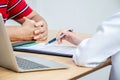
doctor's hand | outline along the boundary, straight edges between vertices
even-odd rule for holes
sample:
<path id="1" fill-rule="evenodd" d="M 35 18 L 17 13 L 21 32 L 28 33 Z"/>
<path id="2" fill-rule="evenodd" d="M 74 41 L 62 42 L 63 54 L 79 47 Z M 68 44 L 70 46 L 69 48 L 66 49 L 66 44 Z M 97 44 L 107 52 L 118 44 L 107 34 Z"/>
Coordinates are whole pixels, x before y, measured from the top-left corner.
<path id="1" fill-rule="evenodd" d="M 36 30 L 34 31 L 35 37 L 34 35 L 34 40 L 41 41 L 46 40 L 48 36 L 48 30 L 46 22 L 41 20 L 41 21 L 36 22 L 35 24 Z"/>
<path id="2" fill-rule="evenodd" d="M 70 32 L 67 30 L 63 30 L 59 31 L 59 32 L 56 37 L 58 43 L 61 44 L 62 42 L 62 40 L 66 40 L 71 43 L 75 45 L 78 45 L 81 41 L 80 35 L 76 32 L 74 30 L 71 32 Z M 66 35 L 65 36 L 61 38 L 60 35 L 62 34 Z"/>

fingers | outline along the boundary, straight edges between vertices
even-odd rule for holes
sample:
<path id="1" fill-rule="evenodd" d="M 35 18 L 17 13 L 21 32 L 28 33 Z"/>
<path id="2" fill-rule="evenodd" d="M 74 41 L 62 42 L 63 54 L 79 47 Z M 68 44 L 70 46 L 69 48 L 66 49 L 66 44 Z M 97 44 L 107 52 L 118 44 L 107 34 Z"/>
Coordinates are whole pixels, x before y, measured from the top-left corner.
<path id="1" fill-rule="evenodd" d="M 38 28 L 37 32 L 36 30 L 35 33 L 36 35 L 44 32 L 47 30 L 47 25 L 44 21 L 40 21 L 35 23 L 36 28 Z M 39 30 L 39 31 L 38 32 L 38 30 Z"/>
<path id="2" fill-rule="evenodd" d="M 67 30 L 63 30 L 59 31 L 56 37 L 58 44 L 61 44 L 62 42 L 62 40 L 67 39 L 65 38 L 69 35 L 68 34 Z M 61 36 L 61 35 L 66 35 L 62 37 Z"/>
<path id="3" fill-rule="evenodd" d="M 37 35 L 41 33 L 42 32 L 38 29 L 34 31 L 34 34 Z"/>
<path id="4" fill-rule="evenodd" d="M 74 42 L 74 39 L 73 39 L 76 35 L 75 36 L 75 31 L 71 29 L 65 29 L 67 30 L 63 30 L 59 31 L 59 32 L 56 37 L 58 43 L 61 44 L 63 40 L 66 40 L 72 43 Z"/>
<path id="5" fill-rule="evenodd" d="M 35 35 L 37 35 L 45 32 L 46 30 L 47 32 L 47 29 L 43 27 L 41 27 L 43 28 L 39 27 L 35 29 L 37 30 L 34 31 Z"/>
<path id="6" fill-rule="evenodd" d="M 45 33 L 39 34 L 34 36 L 34 40 L 41 40 L 39 41 L 43 40 L 42 41 L 47 39 L 48 35 L 47 37 L 47 31 L 43 32 Z"/>
<path id="7" fill-rule="evenodd" d="M 47 39 L 48 32 L 47 28 L 42 27 L 41 29 L 41 27 L 37 27 L 35 31 L 34 32 L 35 36 L 34 37 L 35 40 L 43 40 Z"/>
<path id="8" fill-rule="evenodd" d="M 35 40 L 46 40 L 47 38 L 48 31 L 46 23 L 42 21 L 36 22 L 33 20 L 31 20 L 26 17 L 24 17 L 25 22 L 23 24 L 24 28 L 26 29 L 28 33 L 27 34 L 33 34 L 33 37 L 31 37 Z M 29 36 L 31 35 L 27 35 Z M 34 33 L 32 33 L 32 32 L 33 32 Z"/>
<path id="9" fill-rule="evenodd" d="M 38 21 L 40 22 L 36 22 L 35 27 L 36 25 L 36 30 L 34 32 L 35 36 L 34 37 L 35 40 L 41 40 L 39 41 L 44 40 L 46 40 L 47 39 L 48 31 L 46 23 L 43 21 Z"/>
<path id="10" fill-rule="evenodd" d="M 36 36 L 35 35 L 34 40 L 39 41 L 44 41 L 49 37 L 46 36 L 42 37 L 40 36 Z"/>
<path id="11" fill-rule="evenodd" d="M 46 22 L 40 21 L 36 23 L 35 26 L 37 27 L 41 26 L 39 27 L 43 27 L 45 23 Z"/>
<path id="12" fill-rule="evenodd" d="M 39 31 L 38 29 L 34 32 L 38 34 L 35 34 L 34 39 L 37 40 L 41 40 L 39 41 L 43 40 L 42 41 L 47 39 L 48 35 L 47 37 L 48 34 L 48 31 L 46 29 L 45 31 L 41 33 L 40 30 Z"/>

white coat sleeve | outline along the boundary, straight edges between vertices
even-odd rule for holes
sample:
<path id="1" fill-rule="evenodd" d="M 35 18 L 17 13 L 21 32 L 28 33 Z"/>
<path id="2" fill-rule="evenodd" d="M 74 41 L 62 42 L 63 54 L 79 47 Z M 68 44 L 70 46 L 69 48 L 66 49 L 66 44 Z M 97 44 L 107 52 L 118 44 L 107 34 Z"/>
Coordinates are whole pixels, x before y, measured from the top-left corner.
<path id="1" fill-rule="evenodd" d="M 91 38 L 83 40 L 79 45 L 76 50 L 76 52 L 73 56 L 73 59 L 76 64 L 76 65 L 88 67 L 95 67 L 99 65 L 99 64 L 103 62 L 109 57 L 115 54 L 119 51 L 120 51 L 120 12 L 117 12 L 117 13 L 110 17 L 99 26 L 101 27 L 98 27 L 98 29 L 96 33 Z"/>

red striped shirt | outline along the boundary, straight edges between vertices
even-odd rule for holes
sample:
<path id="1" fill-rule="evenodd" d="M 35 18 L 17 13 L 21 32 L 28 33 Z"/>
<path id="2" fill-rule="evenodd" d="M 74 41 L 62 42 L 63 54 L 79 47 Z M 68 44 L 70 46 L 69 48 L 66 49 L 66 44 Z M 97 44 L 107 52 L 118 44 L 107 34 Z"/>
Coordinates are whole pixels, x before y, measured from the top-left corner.
<path id="1" fill-rule="evenodd" d="M 30 14 L 32 11 L 32 9 L 26 4 L 25 0 L 0 0 L 0 12 L 3 16 L 5 22 L 7 19 L 19 19 Z"/>

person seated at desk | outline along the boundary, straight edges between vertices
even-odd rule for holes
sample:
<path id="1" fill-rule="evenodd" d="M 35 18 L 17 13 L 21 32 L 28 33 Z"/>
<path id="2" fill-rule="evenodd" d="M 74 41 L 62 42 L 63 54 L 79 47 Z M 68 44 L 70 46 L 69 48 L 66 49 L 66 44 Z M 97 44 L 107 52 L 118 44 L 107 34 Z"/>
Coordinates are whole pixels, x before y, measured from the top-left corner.
<path id="1" fill-rule="evenodd" d="M 17 22 L 21 24 L 21 27 L 14 27 L 16 26 L 12 27 L 11 25 L 11 27 L 7 27 L 8 33 L 10 37 L 11 41 L 15 41 L 30 40 L 43 40 L 47 39 L 47 32 L 48 34 L 47 24 L 45 20 L 36 12 L 30 8 L 25 1 L 26 0 L 1 0 L 0 3 L 0 12 L 2 15 L 4 19 L 4 23 L 5 22 L 7 21 L 5 20 L 12 19 Z"/>
<path id="2" fill-rule="evenodd" d="M 111 57 L 112 67 L 111 71 L 110 80 L 120 80 L 120 75 L 119 77 L 120 71 L 120 65 L 119 67 L 120 61 L 120 36 L 119 38 L 120 30 L 120 11 L 114 14 L 114 15 L 110 17 L 101 24 L 98 28 L 96 32 L 91 38 L 87 38 L 85 39 L 81 37 L 78 33 L 73 30 L 73 32 L 69 32 L 68 30 L 63 30 L 58 33 L 56 37 L 58 42 L 58 43 L 62 43 L 62 40 L 66 40 L 73 44 L 77 46 L 76 52 L 73 55 L 73 59 L 76 65 L 80 66 L 91 67 L 95 67 L 99 65 L 103 62 L 104 62 L 110 57 Z M 61 34 L 65 34 L 65 35 L 62 39 L 60 36 Z"/>

